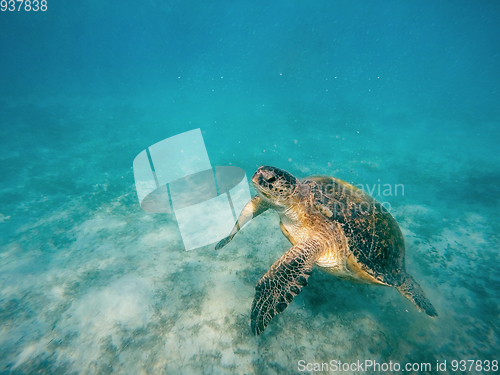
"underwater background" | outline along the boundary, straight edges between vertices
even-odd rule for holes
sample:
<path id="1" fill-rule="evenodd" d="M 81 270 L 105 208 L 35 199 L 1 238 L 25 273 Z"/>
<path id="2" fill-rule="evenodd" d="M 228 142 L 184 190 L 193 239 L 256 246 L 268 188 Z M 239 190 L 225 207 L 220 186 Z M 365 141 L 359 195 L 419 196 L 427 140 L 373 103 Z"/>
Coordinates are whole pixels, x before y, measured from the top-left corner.
<path id="1" fill-rule="evenodd" d="M 70 2 L 47 0 L 47 11 L 0 11 L 0 374 L 275 374 L 314 373 L 312 366 L 301 371 L 299 363 L 375 361 L 379 363 L 431 363 L 430 373 L 495 373 L 481 368 L 451 369 L 452 360 L 500 361 L 500 222 L 498 218 L 500 190 L 500 2 L 487 0 L 357 1 L 189 1 L 102 2 L 93 0 Z M 249 223 L 224 250 L 216 252 L 213 244 L 186 252 L 174 215 L 144 213 L 137 199 L 132 162 L 143 149 L 166 138 L 200 127 L 212 165 L 242 167 L 249 178 L 260 165 L 275 165 L 298 176 L 329 175 L 371 188 L 373 197 L 388 203 L 405 236 L 407 269 L 420 284 L 440 315 L 435 320 L 420 312 L 394 288 L 349 283 L 315 269 L 308 284 L 283 313 L 273 319 L 263 334 L 253 337 L 249 323 L 255 283 L 290 246 L 280 231 L 278 214 L 269 211 Z M 376 187 L 404 185 L 404 193 L 386 195 Z M 446 361 L 448 369 L 439 372 L 437 364 Z"/>

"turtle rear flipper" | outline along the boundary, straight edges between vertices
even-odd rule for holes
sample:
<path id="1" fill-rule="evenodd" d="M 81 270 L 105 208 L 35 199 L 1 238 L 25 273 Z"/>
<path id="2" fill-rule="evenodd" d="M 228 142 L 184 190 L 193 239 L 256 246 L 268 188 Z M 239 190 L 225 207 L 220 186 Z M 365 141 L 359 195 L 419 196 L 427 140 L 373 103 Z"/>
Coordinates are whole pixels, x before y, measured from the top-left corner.
<path id="1" fill-rule="evenodd" d="M 298 293 L 299 294 L 302 288 L 307 285 L 307 280 L 312 271 L 313 265 L 320 250 L 320 245 L 315 239 L 309 239 L 292 247 L 277 261 L 273 264 L 269 270 L 260 280 L 256 286 L 256 291 L 251 311 L 251 328 L 253 333 L 258 335 L 262 332 L 274 316 L 284 311 Z"/>
<path id="2" fill-rule="evenodd" d="M 420 311 L 424 311 L 428 316 L 435 317 L 439 315 L 431 303 L 426 297 L 424 292 L 420 286 L 413 278 L 411 275 L 406 275 L 404 282 L 400 285 L 396 287 L 400 292 L 402 294 L 412 302 L 413 302 Z"/>

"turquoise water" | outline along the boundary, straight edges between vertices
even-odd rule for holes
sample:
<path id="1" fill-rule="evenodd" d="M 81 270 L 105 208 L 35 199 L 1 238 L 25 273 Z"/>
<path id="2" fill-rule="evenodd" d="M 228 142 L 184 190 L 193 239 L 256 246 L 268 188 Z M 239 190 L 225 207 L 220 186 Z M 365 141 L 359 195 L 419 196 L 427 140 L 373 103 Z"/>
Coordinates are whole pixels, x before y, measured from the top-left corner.
<path id="1" fill-rule="evenodd" d="M 500 361 L 499 233 L 500 163 L 500 7 L 497 1 L 425 1 L 417 3 L 394 1 L 163 2 L 159 1 L 108 3 L 93 1 L 59 4 L 49 0 L 46 12 L 0 12 L 0 135 L 0 373 L 11 374 L 221 374 L 270 374 L 313 373 L 298 365 L 338 361 L 349 363 L 368 360 L 384 363 L 431 363 L 431 370 L 412 373 L 479 373 L 476 367 L 453 371 L 452 360 Z M 211 244 L 195 251 L 185 251 L 175 216 L 142 212 L 137 199 L 132 163 L 137 154 L 158 141 L 200 127 L 212 165 L 243 167 L 249 178 L 259 165 L 274 165 L 301 177 L 324 173 L 373 190 L 372 196 L 389 204 L 405 235 L 408 267 L 440 314 L 434 320 L 419 312 L 394 289 L 346 282 L 315 269 L 307 286 L 259 337 L 250 332 L 250 311 L 256 282 L 290 246 L 280 231 L 278 215 L 270 211 L 255 219 L 218 253 Z M 374 187 L 404 185 L 404 194 L 385 195 Z M 446 361 L 447 371 L 437 371 L 436 364 Z"/>

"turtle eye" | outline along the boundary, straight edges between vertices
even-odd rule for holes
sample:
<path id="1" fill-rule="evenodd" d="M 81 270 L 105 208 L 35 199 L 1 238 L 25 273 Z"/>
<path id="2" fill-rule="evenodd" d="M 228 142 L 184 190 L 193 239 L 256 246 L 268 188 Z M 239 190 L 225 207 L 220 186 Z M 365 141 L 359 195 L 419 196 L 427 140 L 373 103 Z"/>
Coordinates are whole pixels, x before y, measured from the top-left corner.
<path id="1" fill-rule="evenodd" d="M 274 175 L 268 179 L 267 178 L 267 182 L 272 183 L 276 181 L 276 176 Z"/>
<path id="2" fill-rule="evenodd" d="M 274 182 L 276 179 L 276 174 L 271 171 L 265 170 L 264 169 L 261 173 L 262 177 L 268 182 Z"/>

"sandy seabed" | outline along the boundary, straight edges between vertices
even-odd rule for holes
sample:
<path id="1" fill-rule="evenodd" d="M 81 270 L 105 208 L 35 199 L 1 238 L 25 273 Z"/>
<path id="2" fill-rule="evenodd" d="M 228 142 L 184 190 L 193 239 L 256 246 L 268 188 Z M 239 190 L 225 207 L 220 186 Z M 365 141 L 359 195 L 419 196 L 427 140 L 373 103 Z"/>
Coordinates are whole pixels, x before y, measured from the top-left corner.
<path id="1" fill-rule="evenodd" d="M 269 374 L 300 373 L 298 363 L 371 360 L 381 363 L 430 363 L 434 374 L 436 362 L 459 360 L 500 360 L 499 313 L 499 223 L 495 216 L 498 187 L 478 186 L 476 180 L 500 181 L 491 166 L 498 162 L 479 152 L 474 155 L 485 163 L 467 178 L 453 183 L 456 171 L 470 171 L 467 158 L 450 162 L 449 152 L 437 147 L 422 155 L 418 134 L 390 151 L 376 143 L 363 143 L 357 133 L 338 133 L 324 150 L 318 150 L 315 141 L 321 131 L 330 138 L 327 128 L 317 130 L 314 136 L 302 134 L 290 128 L 289 136 L 251 147 L 258 140 L 246 138 L 247 154 L 241 161 L 249 176 L 255 164 L 276 164 L 301 177 L 311 174 L 331 174 L 355 183 L 371 183 L 382 177 L 382 183 L 405 182 L 405 197 L 390 197 L 392 212 L 403 229 L 407 245 L 407 269 L 416 277 L 440 315 L 434 320 L 419 312 L 393 288 L 347 283 L 315 269 L 306 286 L 284 313 L 276 317 L 261 336 L 252 336 L 249 323 L 255 283 L 290 246 L 279 230 L 278 216 L 271 211 L 255 219 L 222 251 L 216 252 L 213 245 L 186 252 L 174 216 L 144 213 L 139 207 L 133 181 L 132 160 L 150 139 L 85 139 L 78 146 L 64 148 L 64 139 L 46 142 L 24 154 L 38 135 L 12 129 L 7 135 L 14 140 L 1 157 L 7 179 L 0 192 L 3 207 L 0 218 L 0 372 L 16 374 L 44 373 L 49 374 L 213 374 Z M 229 145 L 227 150 L 209 147 L 217 142 L 206 128 L 205 138 L 214 165 L 234 164 L 244 157 L 240 148 L 233 158 Z M 73 102 L 72 109 L 59 114 L 64 121 L 86 123 L 99 115 L 99 106 L 87 113 Z M 121 117 L 118 109 L 101 104 L 109 122 Z M 335 152 L 335 162 L 320 156 Z M 14 123 L 28 120 L 14 116 L 7 120 Z M 466 135 L 452 144 L 468 142 Z M 363 155 L 355 150 L 363 144 Z M 126 167 L 113 169 L 117 163 Z"/>

